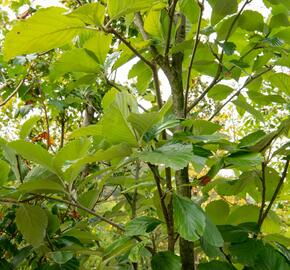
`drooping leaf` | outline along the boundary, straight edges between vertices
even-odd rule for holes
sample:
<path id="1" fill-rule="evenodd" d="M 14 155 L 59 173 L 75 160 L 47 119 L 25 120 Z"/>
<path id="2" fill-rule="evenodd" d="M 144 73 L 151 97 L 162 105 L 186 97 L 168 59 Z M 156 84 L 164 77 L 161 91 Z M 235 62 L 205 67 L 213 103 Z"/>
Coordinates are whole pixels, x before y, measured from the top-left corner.
<path id="1" fill-rule="evenodd" d="M 91 3 L 83 5 L 76 9 L 67 16 L 72 17 L 74 17 L 79 19 L 85 23 L 88 24 L 95 25 L 99 26 L 103 24 L 105 12 L 105 7 L 99 3 Z"/>
<path id="2" fill-rule="evenodd" d="M 158 225 L 162 223 L 162 221 L 158 220 L 158 219 L 146 216 L 140 216 L 142 217 L 138 217 L 127 223 L 126 227 L 125 228 L 126 232 L 124 233 L 129 236 L 139 235 L 143 235 L 147 233 L 152 232 Z"/>
<path id="3" fill-rule="evenodd" d="M 196 1 L 192 0 L 181 0 L 179 1 L 178 1 L 180 8 L 180 9 L 184 15 L 185 14 L 186 16 L 192 24 L 196 23 L 198 19 L 199 13 L 199 7 Z"/>
<path id="4" fill-rule="evenodd" d="M 180 257 L 179 257 L 173 253 L 168 251 L 164 251 L 166 252 L 159 252 L 152 257 L 151 264 L 152 270 L 161 270 L 167 268 L 165 269 L 172 270 L 181 270 L 181 264 Z"/>
<path id="5" fill-rule="evenodd" d="M 45 236 L 46 230 L 48 223 L 48 219 L 46 213 L 43 209 L 38 206 L 28 205 L 22 205 L 16 212 L 16 223 L 18 228 L 23 235 L 27 242 L 31 243 L 34 247 L 39 247 L 43 242 Z"/>
<path id="6" fill-rule="evenodd" d="M 52 159 L 53 161 L 52 155 L 49 154 L 45 149 L 40 146 L 39 145 L 28 142 L 22 140 L 18 140 L 9 143 L 8 146 L 14 150 L 24 158 L 37 164 L 41 165 L 46 168 L 54 172 L 54 169 L 52 165 Z"/>
<path id="7" fill-rule="evenodd" d="M 22 126 L 20 130 L 19 137 L 19 138 L 24 140 L 31 133 L 31 131 L 36 123 L 42 118 L 39 116 L 34 116 L 30 118 L 29 118 Z"/>
<path id="8" fill-rule="evenodd" d="M 72 41 L 72 39 L 82 31 L 84 27 L 84 23 L 80 20 L 75 18 L 70 18 L 62 14 L 66 13 L 65 9 L 58 7 L 51 7 L 49 8 L 41 9 L 38 11 L 31 17 L 26 20 L 19 21 L 7 35 L 4 44 L 4 57 L 7 61 L 19 55 L 41 52 L 45 52 L 55 48 L 60 47 Z"/>
<path id="9" fill-rule="evenodd" d="M 180 236 L 189 241 L 194 241 L 200 238 L 204 232 L 206 225 L 206 218 L 203 212 L 200 207 L 195 204 L 194 202 L 187 198 L 174 194 L 173 197 L 173 211 L 174 221 L 176 226 L 176 230 L 179 232 Z"/>
<path id="10" fill-rule="evenodd" d="M 290 95 L 290 76 L 284 73 L 277 73 L 270 76 L 269 79 L 273 86 L 278 88 L 281 91 L 285 92 L 286 94 Z"/>
<path id="11" fill-rule="evenodd" d="M 120 1 L 112 0 L 108 0 L 108 12 L 112 20 L 122 16 L 133 12 L 151 8 L 154 4 L 159 2 L 156 0 L 126 0 Z"/>
<path id="12" fill-rule="evenodd" d="M 257 110 L 252 106 L 248 103 L 246 102 L 242 99 L 238 99 L 232 102 L 239 107 L 248 112 L 252 115 L 259 121 L 263 122 L 265 121 L 262 113 L 261 112 Z"/>
<path id="13" fill-rule="evenodd" d="M 245 10 L 241 15 L 238 22 L 239 27 L 248 31 L 258 31 L 262 32 L 263 31 L 264 23 L 263 17 L 259 12 L 251 10 Z"/>
<path id="14" fill-rule="evenodd" d="M 211 89 L 208 94 L 208 97 L 213 99 L 216 100 L 222 100 L 229 96 L 234 90 L 234 89 L 226 85 L 218 84 Z"/>
<path id="15" fill-rule="evenodd" d="M 104 64 L 109 52 L 111 43 L 112 41 L 112 35 L 108 34 L 104 34 L 103 32 L 96 32 L 93 36 L 84 43 L 83 47 L 94 53 L 98 60 L 99 64 L 104 65 Z"/>
<path id="16" fill-rule="evenodd" d="M 10 171 L 10 167 L 8 163 L 3 160 L 0 160 L 0 183 L 3 184 L 8 178 L 9 173 Z"/>
<path id="17" fill-rule="evenodd" d="M 251 168 L 257 166 L 259 166 L 263 160 L 263 159 L 260 153 L 239 152 L 238 152 L 236 153 L 234 153 L 224 159 L 227 163 L 231 164 L 236 167 L 241 168 Z"/>
<path id="18" fill-rule="evenodd" d="M 215 269 L 222 270 L 236 270 L 236 268 L 230 264 L 226 262 L 216 261 L 210 261 L 212 262 L 204 263 L 200 263 L 198 266 L 197 270 L 211 270 Z"/>
<path id="19" fill-rule="evenodd" d="M 207 216 L 206 219 L 206 225 L 204 229 L 203 236 L 202 236 L 205 241 L 211 245 L 215 247 L 222 247 L 224 243 L 224 241 L 221 234 L 215 225 L 211 221 Z"/>
<path id="20" fill-rule="evenodd" d="M 55 262 L 55 263 L 60 264 L 64 264 L 69 261 L 69 260 L 73 258 L 73 254 L 74 255 L 72 251 L 55 251 L 51 253 L 51 256 Z"/>
<path id="21" fill-rule="evenodd" d="M 206 207 L 205 212 L 214 223 L 214 224 L 218 225 L 225 224 L 227 218 L 229 214 L 230 210 L 228 203 L 222 200 L 217 200 L 210 202 Z"/>
<path id="22" fill-rule="evenodd" d="M 67 73 L 72 72 L 97 73 L 100 71 L 100 65 L 97 61 L 96 56 L 91 51 L 81 48 L 77 48 L 66 52 L 62 55 L 60 59 L 55 62 L 52 67 L 50 75 L 52 79 L 55 79 Z"/>
<path id="23" fill-rule="evenodd" d="M 174 169 L 174 170 L 178 170 L 183 168 L 187 166 L 188 164 L 192 159 L 193 158 L 192 147 L 191 145 L 186 145 L 180 144 L 176 143 L 178 144 L 173 144 L 165 145 L 152 151 L 144 151 L 142 152 L 138 155 L 141 160 L 145 162 L 148 162 L 152 164 L 160 165 L 164 164 L 166 168 L 167 167 L 170 167 Z"/>
<path id="24" fill-rule="evenodd" d="M 214 25 L 226 16 L 232 14 L 236 12 L 238 7 L 238 4 L 236 0 L 227 0 L 223 1 L 215 0 L 210 0 L 208 1 L 211 6 L 213 11 L 211 17 L 211 21 L 212 25 Z"/>

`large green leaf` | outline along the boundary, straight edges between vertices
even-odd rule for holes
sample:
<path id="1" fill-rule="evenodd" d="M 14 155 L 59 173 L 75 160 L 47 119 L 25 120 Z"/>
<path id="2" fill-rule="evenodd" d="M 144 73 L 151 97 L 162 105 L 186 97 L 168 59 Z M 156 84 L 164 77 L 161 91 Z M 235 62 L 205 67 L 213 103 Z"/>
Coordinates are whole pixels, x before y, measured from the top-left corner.
<path id="1" fill-rule="evenodd" d="M 222 0 L 224 1 L 216 0 L 210 0 L 208 1 L 212 8 L 211 22 L 213 25 L 220 21 L 222 19 L 227 15 L 232 14 L 236 12 L 238 7 L 238 4 L 236 0 Z"/>
<path id="2" fill-rule="evenodd" d="M 246 111 L 252 115 L 259 121 L 264 122 L 265 120 L 262 113 L 261 112 L 257 110 L 252 106 L 248 103 L 242 99 L 238 98 L 240 99 L 238 99 L 232 102 L 235 104 L 235 105 Z"/>
<path id="3" fill-rule="evenodd" d="M 124 233 L 129 236 L 142 235 L 153 231 L 158 225 L 162 223 L 163 222 L 155 218 L 146 216 L 140 216 L 142 217 L 138 217 L 127 223 L 127 224 L 125 228 L 126 232 Z"/>
<path id="4" fill-rule="evenodd" d="M 134 129 L 136 129 L 139 134 L 140 137 L 142 138 L 144 134 L 156 124 L 159 122 L 160 118 L 160 117 L 159 113 L 153 112 L 151 113 L 146 113 L 142 114 L 132 113 L 129 115 L 127 119 L 131 124 Z"/>
<path id="5" fill-rule="evenodd" d="M 211 221 L 207 216 L 206 219 L 206 225 L 202 236 L 205 241 L 209 244 L 215 247 L 222 247 L 224 243 L 224 241 L 221 234 L 217 228 Z"/>
<path id="6" fill-rule="evenodd" d="M 28 142 L 21 140 L 17 140 L 19 141 L 14 141 L 9 143 L 8 146 L 14 150 L 24 158 L 37 164 L 41 165 L 46 168 L 54 172 L 54 169 L 52 163 L 53 159 L 51 155 L 45 149 L 40 146 L 39 145 Z"/>
<path id="7" fill-rule="evenodd" d="M 69 181 L 73 181 L 75 177 L 79 174 L 82 168 L 82 166 L 74 166 L 78 160 L 79 160 L 85 157 L 88 153 L 88 152 L 90 145 L 90 140 L 85 138 L 81 138 L 72 141 L 63 147 L 55 156 L 53 161 L 53 165 L 58 173 L 58 174 L 63 176 L 64 180 Z"/>
<path id="8" fill-rule="evenodd" d="M 148 162 L 152 164 L 160 165 L 164 164 L 166 168 L 167 167 L 170 167 L 174 169 L 174 170 L 178 170 L 183 168 L 187 166 L 189 162 L 193 159 L 192 146 L 190 145 L 185 145 L 177 143 L 173 144 L 165 145 L 161 147 L 154 150 L 155 151 L 142 152 L 138 155 L 141 160 L 145 162 Z"/>
<path id="9" fill-rule="evenodd" d="M 180 8 L 180 9 L 184 15 L 185 14 L 186 16 L 192 24 L 196 23 L 198 19 L 199 15 L 199 7 L 196 1 L 194 0 L 181 0 L 179 1 L 178 1 Z"/>
<path id="10" fill-rule="evenodd" d="M 259 166 L 263 160 L 263 158 L 261 154 L 260 153 L 242 152 L 236 152 L 238 153 L 234 153 L 224 159 L 226 163 L 231 164 L 236 167 L 239 168 L 251 168 L 257 166 Z"/>
<path id="11" fill-rule="evenodd" d="M 31 131 L 36 123 L 42 118 L 39 116 L 34 116 L 30 118 L 29 118 L 22 126 L 20 130 L 19 137 L 19 138 L 24 140 L 31 133 Z"/>
<path id="12" fill-rule="evenodd" d="M 115 0 L 108 0 L 108 12 L 112 20 L 122 16 L 133 12 L 151 8 L 154 4 L 159 2 L 159 0 L 121 0 L 123 1 Z"/>
<path id="13" fill-rule="evenodd" d="M 245 10 L 241 15 L 238 22 L 239 27 L 248 31 L 258 31 L 262 32 L 263 30 L 264 22 L 263 17 L 259 12 L 251 10 Z"/>
<path id="14" fill-rule="evenodd" d="M 272 75 L 269 78 L 270 81 L 273 86 L 278 88 L 279 90 L 284 92 L 289 95 L 290 95 L 290 76 L 284 73 L 276 73 Z"/>
<path id="15" fill-rule="evenodd" d="M 229 214 L 230 210 L 228 203 L 222 200 L 217 200 L 210 202 L 206 207 L 205 212 L 213 222 L 217 225 L 225 224 L 225 222 Z"/>
<path id="16" fill-rule="evenodd" d="M 10 167 L 8 163 L 3 160 L 0 160 L 0 183 L 4 184 L 3 183 L 8 179 L 8 177 L 10 171 Z"/>
<path id="17" fill-rule="evenodd" d="M 189 199 L 175 194 L 173 196 L 173 210 L 174 220 L 176 227 L 177 232 L 185 239 L 190 241 L 194 241 L 200 238 L 204 232 L 206 225 L 206 217 L 201 208 Z"/>
<path id="18" fill-rule="evenodd" d="M 168 251 L 164 251 L 166 252 L 159 252 L 152 257 L 151 264 L 152 270 L 181 270 L 181 262 L 180 257 L 179 257 L 173 253 Z"/>
<path id="19" fill-rule="evenodd" d="M 116 144 L 124 142 L 127 143 L 132 146 L 136 146 L 137 142 L 137 140 L 134 133 L 127 120 L 127 115 L 123 114 L 122 112 L 122 108 L 116 104 L 114 104 L 110 106 L 110 107 L 106 112 L 103 118 L 100 123 L 102 126 L 103 134 L 107 141 L 113 144 Z"/>
<path id="20" fill-rule="evenodd" d="M 76 9 L 67 16 L 71 17 L 75 17 L 83 21 L 84 23 L 93 25 L 97 25 L 99 26 L 103 24 L 105 12 L 105 7 L 99 3 L 88 3 L 90 4 L 86 4 Z"/>
<path id="21" fill-rule="evenodd" d="M 9 60 L 18 55 L 49 51 L 54 48 L 60 47 L 72 41 L 73 38 L 81 32 L 85 25 L 81 20 L 68 17 L 62 14 L 66 12 L 65 9 L 57 7 L 49 7 L 51 8 L 41 9 L 38 11 L 31 17 L 23 21 L 19 21 L 7 35 L 4 44 L 4 59 Z"/>
<path id="22" fill-rule="evenodd" d="M 96 32 L 93 36 L 84 43 L 83 47 L 94 53 L 98 60 L 99 64 L 104 65 L 104 64 L 109 52 L 111 43 L 112 41 L 112 35 L 103 33 L 104 32 Z"/>
<path id="23" fill-rule="evenodd" d="M 208 97 L 218 101 L 221 100 L 225 99 L 226 97 L 234 91 L 233 88 L 230 87 L 226 85 L 218 84 L 211 89 L 208 94 Z"/>
<path id="24" fill-rule="evenodd" d="M 61 181 L 57 175 L 46 169 L 41 166 L 37 166 L 28 172 L 28 173 L 25 177 L 23 182 L 24 183 L 19 186 L 19 191 L 26 193 L 34 192 L 37 193 L 52 193 L 65 192 L 65 190 Z"/>
<path id="25" fill-rule="evenodd" d="M 128 77 L 129 79 L 134 78 L 136 77 L 136 81 L 137 80 L 135 85 L 139 93 L 142 94 L 147 90 L 148 86 L 152 79 L 152 72 L 150 68 L 142 61 L 139 61 L 132 67 L 128 75 Z"/>
<path id="26" fill-rule="evenodd" d="M 46 230 L 48 223 L 48 219 L 45 210 L 44 210 L 38 206 L 28 205 L 24 205 L 17 209 L 16 214 L 16 223 L 18 228 L 23 235 L 27 242 L 31 243 L 34 247 L 39 247 L 43 242 L 45 236 Z"/>
<path id="27" fill-rule="evenodd" d="M 215 270 L 213 269 L 220 270 L 236 270 L 236 268 L 230 264 L 226 262 L 218 261 L 210 261 L 212 262 L 204 263 L 200 263 L 198 266 L 197 270 Z"/>
<path id="28" fill-rule="evenodd" d="M 65 52 L 61 57 L 61 58 L 54 63 L 51 70 L 51 78 L 54 79 L 63 75 L 64 74 L 71 72 L 97 73 L 100 71 L 100 65 L 97 61 L 97 59 L 95 55 L 90 51 L 86 49 L 78 48 Z"/>

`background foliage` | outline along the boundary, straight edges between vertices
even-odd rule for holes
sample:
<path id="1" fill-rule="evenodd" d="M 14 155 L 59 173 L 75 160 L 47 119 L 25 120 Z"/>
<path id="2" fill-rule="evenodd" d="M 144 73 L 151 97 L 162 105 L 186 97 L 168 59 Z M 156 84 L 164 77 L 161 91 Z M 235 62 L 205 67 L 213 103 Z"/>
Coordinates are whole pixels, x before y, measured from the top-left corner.
<path id="1" fill-rule="evenodd" d="M 290 261 L 288 219 L 289 180 L 288 169 L 290 156 L 289 83 L 289 1 L 264 0 L 265 10 L 271 11 L 267 18 L 250 7 L 256 1 L 218 0 L 140 0 L 64 1 L 55 7 L 43 8 L 28 0 L 2 2 L 1 10 L 0 99 L 0 269 L 33 269 L 44 270 L 67 269 L 194 269 L 203 270 L 222 269 L 288 270 Z M 119 70 L 128 70 L 128 78 L 120 78 Z"/>

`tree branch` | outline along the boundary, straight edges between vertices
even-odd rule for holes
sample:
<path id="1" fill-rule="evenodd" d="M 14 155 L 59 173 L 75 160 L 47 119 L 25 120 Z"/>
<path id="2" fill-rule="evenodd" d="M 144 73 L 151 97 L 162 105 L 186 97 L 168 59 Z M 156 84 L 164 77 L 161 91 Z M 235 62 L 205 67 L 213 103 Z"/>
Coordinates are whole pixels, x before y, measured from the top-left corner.
<path id="1" fill-rule="evenodd" d="M 110 33 L 114 35 L 124 44 L 141 60 L 152 69 L 154 66 L 154 64 L 148 60 L 141 54 L 139 53 L 137 49 L 133 47 L 129 41 L 124 38 L 121 34 L 111 27 L 107 27 L 109 28 L 103 28 L 103 29 L 106 33 Z"/>
<path id="2" fill-rule="evenodd" d="M 15 89 L 4 101 L 0 103 L 0 107 L 1 107 L 7 104 L 16 94 L 24 83 L 26 78 L 25 76 L 19 83 Z"/>
<path id="3" fill-rule="evenodd" d="M 200 32 L 202 19 L 204 7 L 204 0 L 202 0 L 202 3 L 198 2 L 200 8 L 200 12 L 199 16 L 197 29 L 196 32 L 194 45 L 192 51 L 190 62 L 187 73 L 188 74 L 187 77 L 185 93 L 184 102 L 184 114 L 186 118 L 187 111 L 187 107 L 188 97 L 190 85 L 191 72 L 195 56 L 199 42 L 200 36 L 199 38 Z"/>
<path id="4" fill-rule="evenodd" d="M 167 64 L 169 63 L 169 59 L 168 55 L 170 47 L 171 37 L 172 28 L 174 19 L 174 15 L 176 7 L 178 0 L 173 0 L 170 7 L 169 8 L 169 22 L 168 33 L 165 47 L 164 54 L 165 60 Z"/>
<path id="5" fill-rule="evenodd" d="M 224 107 L 236 97 L 239 96 L 239 95 L 244 88 L 250 83 L 264 74 L 268 72 L 273 69 L 273 66 L 271 66 L 269 67 L 263 71 L 255 75 L 250 75 L 242 87 L 239 89 L 231 96 L 219 107 L 217 109 L 213 114 L 208 120 L 211 121 Z"/>
<path id="6" fill-rule="evenodd" d="M 214 78 L 210 84 L 199 97 L 194 100 L 187 110 L 187 112 L 190 112 L 204 97 L 214 85 L 220 81 L 221 81 L 222 78 L 219 79 L 220 75 L 221 75 L 222 71 L 223 64 L 222 64 L 224 53 L 224 47 L 223 47 L 219 57 L 218 58 L 218 68 L 216 74 Z M 224 41 L 225 44 L 227 42 L 231 34 L 234 27 L 246 5 L 250 3 L 253 0 L 246 0 L 245 2 L 231 24 Z"/>
<path id="7" fill-rule="evenodd" d="M 264 212 L 262 216 L 260 221 L 259 228 L 261 228 L 265 219 L 267 216 L 280 191 L 281 188 L 287 175 L 287 173 L 288 169 L 290 160 L 287 160 L 285 164 L 284 169 L 280 178 L 280 180 L 276 188 L 268 206 Z"/>

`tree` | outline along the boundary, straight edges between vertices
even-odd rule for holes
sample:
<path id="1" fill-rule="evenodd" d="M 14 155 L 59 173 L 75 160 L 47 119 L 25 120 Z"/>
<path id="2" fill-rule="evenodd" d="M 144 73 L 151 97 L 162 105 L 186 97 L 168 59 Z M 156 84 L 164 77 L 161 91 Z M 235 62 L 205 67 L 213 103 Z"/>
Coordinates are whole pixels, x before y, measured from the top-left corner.
<path id="1" fill-rule="evenodd" d="M 82 269 L 227 269 L 289 269 L 289 239 L 283 235 L 286 229 L 284 217 L 287 188 L 286 182 L 289 163 L 289 92 L 289 1 L 264 0 L 265 5 L 273 12 L 266 22 L 259 12 L 247 8 L 252 1 L 180 0 L 113 0 L 90 2 L 80 1 L 66 3 L 66 8 L 56 7 L 30 9 L 9 29 L 7 21 L 3 49 L 3 81 L 1 107 L 8 105 L 17 94 L 23 105 L 18 113 L 24 116 L 33 108 L 44 115 L 29 117 L 19 129 L 19 138 L 15 140 L 1 139 L 2 157 L 0 161 L 2 188 L 1 198 L 3 215 L 1 229 L 5 235 L 0 263 L 3 269 Z M 131 66 L 129 76 L 135 83 L 121 84 L 114 80 L 114 72 L 123 65 Z M 170 85 L 171 97 L 163 101 L 160 85 L 160 72 L 164 73 Z M 235 116 L 245 125 L 233 137 L 227 125 Z M 210 20 L 205 18 L 204 10 L 206 2 L 212 9 Z M 142 106 L 141 99 L 151 100 L 152 106 L 149 110 Z M 226 177 L 225 170 L 230 171 L 234 177 Z M 83 111 L 84 121 L 77 116 Z M 133 58 L 136 64 L 128 64 Z M 222 115 L 223 111 L 231 115 Z"/>

